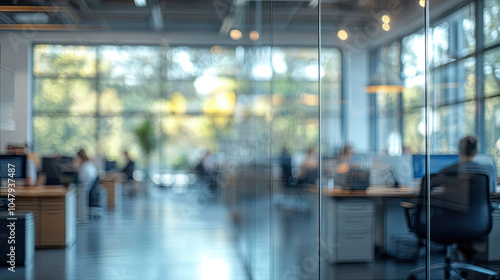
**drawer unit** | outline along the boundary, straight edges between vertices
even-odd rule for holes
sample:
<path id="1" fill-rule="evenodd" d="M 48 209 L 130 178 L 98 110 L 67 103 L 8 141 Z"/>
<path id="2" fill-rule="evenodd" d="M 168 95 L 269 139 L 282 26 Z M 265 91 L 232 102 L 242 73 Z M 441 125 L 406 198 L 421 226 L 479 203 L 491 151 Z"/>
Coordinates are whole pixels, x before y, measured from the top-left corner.
<path id="1" fill-rule="evenodd" d="M 345 215 L 338 215 L 337 224 L 339 231 L 371 231 L 372 227 L 373 220 L 371 216 L 369 215 L 347 215 L 343 214 Z"/>
<path id="2" fill-rule="evenodd" d="M 369 201 L 356 200 L 352 201 L 346 200 L 339 200 L 337 203 L 337 213 L 340 214 L 358 214 L 373 213 L 374 211 L 374 207 L 373 202 Z"/>
<path id="3" fill-rule="evenodd" d="M 368 232 L 363 233 L 355 232 L 350 233 L 346 232 L 338 235 L 338 240 L 339 242 L 337 254 L 337 259 L 339 262 L 358 261 L 363 261 L 370 260 L 373 256 L 373 252 L 374 248 L 372 240 L 372 234 Z"/>
<path id="4" fill-rule="evenodd" d="M 334 215 L 335 221 L 333 230 L 334 238 L 334 242 L 336 245 L 336 253 L 333 259 L 334 262 L 369 262 L 373 260 L 374 256 L 374 201 L 367 199 L 363 200 L 353 199 L 339 199 L 335 200 Z"/>

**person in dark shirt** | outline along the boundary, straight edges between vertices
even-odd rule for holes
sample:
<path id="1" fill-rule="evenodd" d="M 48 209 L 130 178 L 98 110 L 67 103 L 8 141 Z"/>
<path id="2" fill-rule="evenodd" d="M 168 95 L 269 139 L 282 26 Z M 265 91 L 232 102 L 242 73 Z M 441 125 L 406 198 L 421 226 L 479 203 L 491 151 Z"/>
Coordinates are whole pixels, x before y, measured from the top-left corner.
<path id="1" fill-rule="evenodd" d="M 282 174 L 282 180 L 283 178 L 285 188 L 290 188 L 291 186 L 292 169 L 291 156 L 287 149 L 283 147 L 280 157 L 280 163 Z"/>
<path id="2" fill-rule="evenodd" d="M 126 181 L 129 181 L 133 179 L 133 175 L 135 163 L 132 161 L 127 151 L 124 151 L 123 154 L 126 160 L 126 164 L 122 170 L 120 171 L 125 175 Z"/>
<path id="3" fill-rule="evenodd" d="M 490 193 L 494 193 L 497 183 L 497 177 L 496 170 L 494 165 L 481 164 L 481 163 L 475 161 L 476 156 L 478 152 L 478 145 L 479 141 L 477 137 L 473 135 L 468 135 L 470 136 L 466 136 L 459 141 L 459 162 L 444 168 L 439 172 L 471 172 L 480 173 L 488 176 L 489 182 Z"/>
<path id="4" fill-rule="evenodd" d="M 463 138 L 459 142 L 459 162 L 444 168 L 439 172 L 472 172 L 482 174 L 488 176 L 490 193 L 494 192 L 496 187 L 497 181 L 496 169 L 494 165 L 482 164 L 474 160 L 478 152 L 478 145 L 479 141 L 477 137 L 473 135 L 470 135 Z M 458 251 L 462 253 L 468 262 L 473 262 L 473 257 L 476 251 L 474 248 L 475 241 L 458 244 Z"/>

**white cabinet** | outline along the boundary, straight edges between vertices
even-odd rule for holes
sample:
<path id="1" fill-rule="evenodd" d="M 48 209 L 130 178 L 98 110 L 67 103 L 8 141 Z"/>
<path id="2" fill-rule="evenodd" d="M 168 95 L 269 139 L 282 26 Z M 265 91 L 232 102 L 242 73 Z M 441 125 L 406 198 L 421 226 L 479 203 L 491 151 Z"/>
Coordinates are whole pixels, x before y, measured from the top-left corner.
<path id="1" fill-rule="evenodd" d="M 372 200 L 342 199 L 333 199 L 333 216 L 330 216 L 335 219 L 333 226 L 330 230 L 336 250 L 334 256 L 332 256 L 332 261 L 337 262 L 371 262 L 374 257 L 374 203 Z"/>

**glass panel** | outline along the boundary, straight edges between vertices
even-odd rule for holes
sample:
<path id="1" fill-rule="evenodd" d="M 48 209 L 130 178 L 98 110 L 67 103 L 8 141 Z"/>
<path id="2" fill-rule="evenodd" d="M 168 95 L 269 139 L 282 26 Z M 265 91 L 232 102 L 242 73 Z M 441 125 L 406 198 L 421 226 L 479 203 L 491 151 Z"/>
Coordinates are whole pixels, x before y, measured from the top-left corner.
<path id="1" fill-rule="evenodd" d="M 461 138 L 469 134 L 475 134 L 475 117 L 476 107 L 475 102 L 467 102 L 448 106 L 439 107 L 436 111 L 432 113 L 434 124 L 432 130 L 432 152 L 439 154 L 458 154 L 458 143 Z"/>
<path id="2" fill-rule="evenodd" d="M 458 102 L 466 100 L 470 100 L 475 98 L 475 83 L 476 79 L 475 70 L 475 58 L 470 58 L 456 63 L 452 63 L 442 67 L 437 68 L 434 72 L 435 100 L 437 106 Z"/>
<path id="3" fill-rule="evenodd" d="M 434 67 L 450 62 L 474 52 L 476 47 L 475 34 L 475 13 L 474 4 L 470 4 L 465 7 L 440 20 L 431 30 L 431 41 L 433 54 L 431 54 L 433 59 L 431 65 Z"/>
<path id="4" fill-rule="evenodd" d="M 33 118 L 34 151 L 43 156 L 52 156 L 57 155 L 73 157 L 80 148 L 84 148 L 89 156 L 96 156 L 96 148 L 95 144 L 96 138 L 96 119 L 93 117 L 77 117 L 46 115 L 40 115 Z"/>
<path id="5" fill-rule="evenodd" d="M 485 100 L 485 147 L 484 152 L 493 156 L 494 157 L 497 169 L 498 170 L 500 166 L 500 98 L 496 97 L 497 98 L 490 98 Z"/>
<path id="6" fill-rule="evenodd" d="M 96 113 L 96 99 L 97 95 L 94 86 L 94 81 L 90 79 L 70 78 L 35 78 L 34 83 L 33 106 L 36 112 L 64 112 L 71 115 L 92 114 Z"/>
<path id="7" fill-rule="evenodd" d="M 484 0 L 484 8 L 483 13 L 484 19 L 484 29 L 485 45 L 487 46 L 491 45 L 500 41 L 500 3 L 496 0 Z"/>
<path id="8" fill-rule="evenodd" d="M 486 52 L 484 58 L 484 74 L 485 78 L 484 85 L 485 96 L 492 96 L 500 94 L 500 49 L 494 49 L 493 50 Z"/>
<path id="9" fill-rule="evenodd" d="M 33 74 L 36 76 L 65 76 L 88 77 L 96 77 L 96 51 L 94 47 L 88 46 L 70 46 L 38 44 L 34 46 L 33 53 Z"/>
<path id="10" fill-rule="evenodd" d="M 425 75 L 424 77 L 425 63 L 425 56 L 424 49 L 425 45 L 423 33 L 416 33 L 403 38 L 402 43 L 402 54 L 401 58 L 402 66 L 402 76 L 404 85 L 403 94 L 403 101 L 405 109 L 425 106 L 424 105 L 425 100 L 424 95 Z"/>

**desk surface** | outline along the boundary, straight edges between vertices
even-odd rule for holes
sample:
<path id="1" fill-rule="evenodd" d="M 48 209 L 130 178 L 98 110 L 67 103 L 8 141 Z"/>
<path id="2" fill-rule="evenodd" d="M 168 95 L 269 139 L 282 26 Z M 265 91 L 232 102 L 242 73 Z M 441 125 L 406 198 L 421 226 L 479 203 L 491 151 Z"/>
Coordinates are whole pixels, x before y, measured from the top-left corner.
<path id="1" fill-rule="evenodd" d="M 56 197 L 65 196 L 69 192 L 74 191 L 74 188 L 69 188 L 62 186 L 35 186 L 33 187 L 16 187 L 13 194 L 17 197 Z M 8 193 L 7 188 L 1 188 L 1 196 L 6 197 Z"/>
<path id="2" fill-rule="evenodd" d="M 331 197 L 384 197 L 391 198 L 389 197 L 400 198 L 416 198 L 419 193 L 419 188 L 408 188 L 404 187 L 398 188 L 393 188 L 389 186 L 371 186 L 365 191 L 357 191 L 345 190 L 340 188 L 330 189 L 323 189 L 322 192 L 323 195 Z M 491 196 L 492 199 L 500 199 L 500 193 L 498 189 Z M 308 190 L 318 193 L 318 187 L 309 187 Z"/>
<path id="3" fill-rule="evenodd" d="M 413 198 L 418 196 L 418 190 L 414 188 L 396 188 L 380 186 L 373 186 L 364 191 L 353 191 L 341 189 L 323 189 L 322 194 L 326 196 L 339 197 L 404 197 Z"/>

